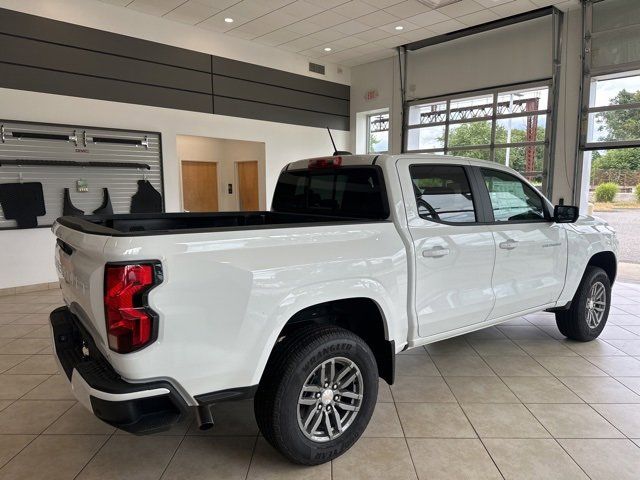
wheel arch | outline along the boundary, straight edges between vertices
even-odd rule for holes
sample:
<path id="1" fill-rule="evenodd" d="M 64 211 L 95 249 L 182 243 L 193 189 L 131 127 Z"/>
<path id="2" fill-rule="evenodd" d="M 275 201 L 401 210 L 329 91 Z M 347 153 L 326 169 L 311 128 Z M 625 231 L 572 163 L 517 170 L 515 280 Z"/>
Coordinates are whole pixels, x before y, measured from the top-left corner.
<path id="1" fill-rule="evenodd" d="M 613 285 L 616 278 L 617 272 L 617 259 L 615 255 L 612 251 L 602 251 L 593 255 L 589 260 L 586 267 L 595 266 L 603 269 L 609 278 L 611 285 Z"/>

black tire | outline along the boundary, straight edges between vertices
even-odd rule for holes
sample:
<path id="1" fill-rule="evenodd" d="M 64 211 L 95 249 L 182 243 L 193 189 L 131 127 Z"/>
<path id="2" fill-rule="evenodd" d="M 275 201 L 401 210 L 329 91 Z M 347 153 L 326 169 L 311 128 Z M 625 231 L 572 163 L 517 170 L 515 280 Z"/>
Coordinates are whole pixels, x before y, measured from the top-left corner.
<path id="1" fill-rule="evenodd" d="M 369 422 L 377 401 L 378 373 L 375 357 L 367 344 L 358 336 L 347 330 L 332 326 L 306 326 L 294 331 L 277 344 L 268 362 L 254 400 L 255 415 L 259 427 L 266 440 L 284 456 L 292 462 L 305 465 L 314 465 L 327 462 L 346 452 L 361 436 Z M 298 403 L 303 385 L 322 363 L 335 358 L 348 360 L 336 360 L 335 373 L 341 368 L 337 362 L 351 362 L 356 365 L 360 373 L 351 387 L 345 387 L 345 391 L 352 395 L 348 388 L 356 389 L 355 383 L 362 383 L 362 396 L 361 400 L 340 398 L 340 402 L 361 402 L 352 423 L 334 438 L 321 442 L 308 437 L 297 417 L 311 418 L 312 410 L 319 406 L 317 415 L 323 416 L 326 408 L 330 423 L 338 421 L 328 411 L 332 405 L 338 405 L 338 412 L 331 412 L 340 416 L 340 403 L 324 404 L 327 396 L 323 395 L 313 407 L 299 407 L 303 409 L 308 408 L 303 415 L 299 413 Z M 352 367 L 351 371 L 344 376 L 350 378 L 356 369 Z M 349 415 L 345 411 L 342 419 L 348 419 Z M 335 435 L 338 423 L 331 430 Z M 341 382 L 348 383 L 348 378 L 343 378 Z M 317 432 L 311 425 L 311 433 Z M 315 397 L 319 393 L 308 393 Z M 319 427 L 329 429 L 326 424 Z M 339 375 L 335 374 L 334 379 L 338 380 Z M 311 423 L 315 423 L 316 415 Z"/>
<path id="2" fill-rule="evenodd" d="M 556 321 L 559 331 L 565 336 L 571 339 L 584 342 L 591 341 L 597 338 L 605 327 L 608 317 L 611 301 L 611 286 L 609 278 L 605 271 L 599 267 L 589 266 L 585 272 L 569 309 L 562 311 L 556 312 Z M 602 317 L 597 326 L 589 325 L 589 316 L 587 312 L 587 305 L 591 293 L 592 287 L 599 283 L 604 287 L 605 304 Z"/>

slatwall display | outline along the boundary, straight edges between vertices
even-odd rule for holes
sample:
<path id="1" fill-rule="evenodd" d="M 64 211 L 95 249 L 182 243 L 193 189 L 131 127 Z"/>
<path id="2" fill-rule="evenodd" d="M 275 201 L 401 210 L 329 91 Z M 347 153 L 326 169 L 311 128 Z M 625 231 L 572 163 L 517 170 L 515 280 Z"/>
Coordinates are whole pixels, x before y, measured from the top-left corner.
<path id="1" fill-rule="evenodd" d="M 42 182 L 46 211 L 46 215 L 38 217 L 38 226 L 49 226 L 62 215 L 64 188 L 68 188 L 74 206 L 89 215 L 103 203 L 103 187 L 108 188 L 114 213 L 130 213 L 131 196 L 137 192 L 138 180 L 148 180 L 158 192 L 162 193 L 162 159 L 159 133 L 104 129 L 92 127 L 29 123 L 0 120 L 0 183 Z M 18 228 L 15 220 L 6 220 L 0 206 L 0 229 Z M 78 191 L 78 180 L 87 182 L 88 192 Z M 78 166 L 90 162 L 93 166 Z M 61 162 L 55 165 L 48 165 L 53 162 Z M 147 164 L 149 169 L 140 167 Z"/>

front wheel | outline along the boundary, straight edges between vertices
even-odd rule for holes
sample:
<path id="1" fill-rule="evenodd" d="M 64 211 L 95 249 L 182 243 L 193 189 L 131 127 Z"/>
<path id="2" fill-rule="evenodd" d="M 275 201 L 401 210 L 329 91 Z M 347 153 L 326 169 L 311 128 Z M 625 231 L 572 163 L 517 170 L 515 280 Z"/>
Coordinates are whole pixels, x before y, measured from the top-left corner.
<path id="1" fill-rule="evenodd" d="M 561 333 L 571 339 L 585 342 L 593 340 L 599 336 L 607 322 L 611 299 L 611 284 L 608 276 L 602 268 L 590 266 L 586 271 L 569 309 L 564 311 L 556 312 L 556 323 Z"/>
<path id="2" fill-rule="evenodd" d="M 378 373 L 375 358 L 370 348 L 360 337 L 344 329 L 331 326 L 309 326 L 293 332 L 278 343 L 269 361 L 255 397 L 255 412 L 258 425 L 266 440 L 287 458 L 296 463 L 308 465 L 320 464 L 336 458 L 350 448 L 363 433 L 371 417 L 376 403 L 378 384 Z"/>

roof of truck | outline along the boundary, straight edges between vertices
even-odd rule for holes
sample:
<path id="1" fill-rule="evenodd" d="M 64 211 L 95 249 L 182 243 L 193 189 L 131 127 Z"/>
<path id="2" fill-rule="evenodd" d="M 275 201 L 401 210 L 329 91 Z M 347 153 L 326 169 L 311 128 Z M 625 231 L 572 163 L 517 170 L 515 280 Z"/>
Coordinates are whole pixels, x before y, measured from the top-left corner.
<path id="1" fill-rule="evenodd" d="M 371 165 L 375 164 L 380 165 L 387 163 L 394 163 L 398 160 L 404 158 L 409 158 L 434 161 L 432 163 L 463 164 L 469 164 L 482 167 L 489 167 L 514 173 L 513 169 L 495 162 L 488 161 L 465 157 L 446 155 L 431 153 L 404 153 L 402 154 L 377 154 L 355 155 L 338 155 L 334 156 L 330 155 L 306 159 L 290 163 L 285 168 L 289 170 L 308 169 L 311 162 L 326 161 L 334 161 L 339 159 L 339 165 L 343 166 L 356 165 Z"/>

